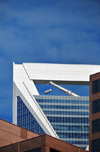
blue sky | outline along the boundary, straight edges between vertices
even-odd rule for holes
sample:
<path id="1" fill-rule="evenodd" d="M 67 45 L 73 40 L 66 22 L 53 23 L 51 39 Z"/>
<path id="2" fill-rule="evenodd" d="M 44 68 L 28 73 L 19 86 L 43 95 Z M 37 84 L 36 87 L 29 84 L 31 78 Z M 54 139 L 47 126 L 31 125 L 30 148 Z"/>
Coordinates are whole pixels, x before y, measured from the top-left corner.
<path id="1" fill-rule="evenodd" d="M 50 1 L 44 0 L 0 0 L 0 118 L 12 122 L 12 110 L 13 76 L 13 61 L 17 64 L 25 62 L 53 63 L 72 64 L 100 64 L 100 0 L 49 0 Z M 74 87 L 76 86 L 68 86 L 69 89 L 81 95 L 80 86 Z M 83 95 L 89 95 L 89 87 L 81 87 Z M 42 93 L 46 86 L 40 86 L 40 92 Z"/>

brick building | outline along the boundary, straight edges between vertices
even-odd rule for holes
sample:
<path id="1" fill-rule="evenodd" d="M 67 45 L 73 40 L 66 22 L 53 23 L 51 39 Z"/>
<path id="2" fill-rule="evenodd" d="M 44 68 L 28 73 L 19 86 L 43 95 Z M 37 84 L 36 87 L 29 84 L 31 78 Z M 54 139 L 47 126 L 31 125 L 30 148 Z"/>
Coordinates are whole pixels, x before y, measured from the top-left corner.
<path id="1" fill-rule="evenodd" d="M 50 136 L 45 134 L 46 135 L 40 135 L 32 132 L 28 130 L 17 126 L 5 121 L 0 119 L 0 152 L 86 152 L 86 151 L 82 149 L 65 142 Z"/>
<path id="2" fill-rule="evenodd" d="M 89 148 L 90 152 L 99 152 L 100 150 L 100 72 L 95 74 L 94 74 L 90 76 L 90 115 L 89 124 L 90 122 L 89 129 Z"/>

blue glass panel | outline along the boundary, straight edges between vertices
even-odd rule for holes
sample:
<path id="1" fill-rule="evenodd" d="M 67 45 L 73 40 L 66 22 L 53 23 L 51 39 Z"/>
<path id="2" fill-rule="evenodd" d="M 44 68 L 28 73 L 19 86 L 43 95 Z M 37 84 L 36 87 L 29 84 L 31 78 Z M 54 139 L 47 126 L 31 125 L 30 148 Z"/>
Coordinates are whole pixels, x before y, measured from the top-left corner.
<path id="1" fill-rule="evenodd" d="M 21 127 L 25 128 L 36 133 L 40 134 L 44 134 L 45 133 L 41 127 L 33 116 L 24 103 L 18 95 L 17 100 L 17 125 Z"/>
<path id="2" fill-rule="evenodd" d="M 68 125 L 53 125 L 53 128 L 57 131 L 63 131 L 61 130 L 68 131 L 84 131 L 82 132 L 87 131 L 89 131 L 89 126 L 82 126 L 84 125 L 78 126 L 76 126 L 72 125 L 74 126 Z"/>
<path id="3" fill-rule="evenodd" d="M 54 99 L 56 100 L 52 99 L 54 100 L 48 99 L 43 100 L 45 99 L 36 99 L 38 103 L 67 103 L 80 104 L 89 104 L 89 100 L 84 101 L 86 100 L 60 100 Z"/>
<path id="4" fill-rule="evenodd" d="M 68 136 L 68 138 L 67 143 L 68 142 L 85 149 L 87 147 L 89 140 L 88 141 L 89 129 L 89 98 L 87 97 L 72 97 L 68 96 L 64 97 L 58 96 L 43 96 L 39 95 L 41 96 L 35 96 L 35 98 L 39 104 L 45 114 L 56 132 L 61 139 L 65 141 L 66 141 L 66 137 Z M 78 140 L 75 140 L 76 139 Z"/>
<path id="5" fill-rule="evenodd" d="M 47 117 L 50 122 L 58 122 L 63 123 L 61 122 L 67 123 L 71 123 L 69 122 L 74 123 L 80 123 L 78 122 L 83 123 L 89 123 L 89 118 L 80 118 L 68 117 L 70 118 L 66 117 Z"/>
<path id="6" fill-rule="evenodd" d="M 59 137 L 65 141 L 66 141 L 66 137 L 68 133 L 68 139 L 71 139 L 66 142 L 68 142 L 85 149 L 87 147 L 88 143 L 89 125 L 89 98 L 87 97 L 71 97 L 65 96 L 67 97 L 55 96 L 44 96 L 38 95 L 40 96 L 35 96 L 35 98 L 39 104 L 45 114 L 49 120 L 54 129 L 59 136 Z M 75 138 L 75 134 L 76 136 L 76 138 Z M 74 116 L 75 118 L 72 117 Z M 81 140 L 82 138 L 82 142 Z"/>
<path id="7" fill-rule="evenodd" d="M 84 139 L 82 138 L 87 139 L 89 138 L 89 134 L 87 133 L 58 133 L 58 136 L 61 138 L 69 138 L 80 139 Z"/>
<path id="8" fill-rule="evenodd" d="M 59 105 L 45 105 L 39 104 L 41 108 L 55 109 L 83 109 L 83 110 L 87 109 L 88 111 L 89 107 L 90 106 L 77 106 L 73 105 L 75 106 L 71 106 Z"/>
<path id="9" fill-rule="evenodd" d="M 47 110 L 43 110 L 45 114 L 51 114 L 64 115 L 83 115 L 81 116 L 85 115 L 89 115 L 89 112 L 86 112 L 82 111 L 84 112 L 80 111 L 52 111 L 54 110 L 51 111 Z"/>

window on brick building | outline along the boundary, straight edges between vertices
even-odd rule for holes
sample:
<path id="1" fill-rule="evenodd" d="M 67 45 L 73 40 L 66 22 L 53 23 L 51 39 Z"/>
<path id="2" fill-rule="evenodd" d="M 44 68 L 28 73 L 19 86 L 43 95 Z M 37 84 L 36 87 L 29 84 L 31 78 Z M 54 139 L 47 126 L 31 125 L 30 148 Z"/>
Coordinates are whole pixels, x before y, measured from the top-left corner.
<path id="1" fill-rule="evenodd" d="M 60 151 L 50 148 L 50 152 L 60 152 Z"/>
<path id="2" fill-rule="evenodd" d="M 100 80 L 95 80 L 94 82 L 93 80 L 92 87 L 92 94 L 94 94 L 100 92 Z"/>

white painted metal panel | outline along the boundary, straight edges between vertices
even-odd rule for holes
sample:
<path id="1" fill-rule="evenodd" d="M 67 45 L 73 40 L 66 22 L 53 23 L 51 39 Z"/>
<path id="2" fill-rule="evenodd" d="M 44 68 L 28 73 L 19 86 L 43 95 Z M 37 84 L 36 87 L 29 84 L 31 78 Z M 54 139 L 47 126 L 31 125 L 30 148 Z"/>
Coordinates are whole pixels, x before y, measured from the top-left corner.
<path id="1" fill-rule="evenodd" d="M 37 63 L 23 63 L 24 67 L 26 70 L 31 80 L 39 82 L 39 81 L 43 82 L 52 80 L 53 81 L 57 81 L 59 83 L 63 82 L 65 84 L 69 83 L 74 84 L 89 84 L 89 77 L 90 75 L 95 73 L 100 72 L 100 65 L 94 65 L 72 64 L 53 64 Z"/>
<path id="2" fill-rule="evenodd" d="M 14 64 L 13 67 L 13 72 L 14 70 L 13 77 L 13 123 L 16 124 L 17 124 L 17 96 L 20 96 L 24 103 L 30 111 L 37 121 L 42 128 L 45 132 L 45 133 L 58 138 L 57 134 L 56 133 L 50 123 L 40 107 L 37 102 L 33 96 L 35 93 L 35 95 L 39 95 L 39 94 L 35 86 L 33 81 L 29 79 L 29 78 L 26 71 L 25 70 L 23 66 L 24 65 L 18 65 Z"/>

